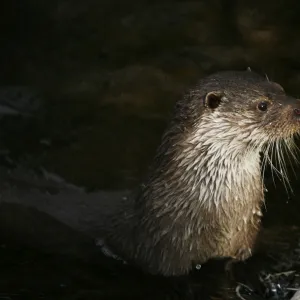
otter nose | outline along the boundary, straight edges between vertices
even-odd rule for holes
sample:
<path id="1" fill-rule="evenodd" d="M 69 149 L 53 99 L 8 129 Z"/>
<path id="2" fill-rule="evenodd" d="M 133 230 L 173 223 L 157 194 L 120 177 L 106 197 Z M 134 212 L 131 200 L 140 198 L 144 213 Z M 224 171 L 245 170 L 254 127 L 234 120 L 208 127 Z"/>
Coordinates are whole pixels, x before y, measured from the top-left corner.
<path id="1" fill-rule="evenodd" d="M 294 108 L 294 113 L 295 117 L 300 118 L 300 108 Z"/>

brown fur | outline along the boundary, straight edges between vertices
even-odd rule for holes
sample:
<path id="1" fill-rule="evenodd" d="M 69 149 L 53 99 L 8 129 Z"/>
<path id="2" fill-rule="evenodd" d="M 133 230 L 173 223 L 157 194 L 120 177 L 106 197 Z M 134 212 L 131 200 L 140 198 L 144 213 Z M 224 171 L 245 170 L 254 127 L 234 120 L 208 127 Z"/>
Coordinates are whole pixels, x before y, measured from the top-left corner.
<path id="1" fill-rule="evenodd" d="M 294 133 L 299 132 L 299 120 L 293 109 L 300 108 L 300 101 L 286 95 L 280 86 L 254 73 L 248 72 L 228 72 L 218 73 L 201 80 L 195 88 L 176 104 L 174 116 L 162 140 L 148 178 L 140 188 L 137 196 L 134 201 L 125 201 L 120 213 L 115 216 L 111 231 L 106 240 L 108 246 L 116 253 L 128 261 L 135 263 L 145 270 L 154 274 L 173 275 L 181 275 L 190 271 L 195 264 L 201 264 L 213 257 L 230 257 L 240 260 L 250 257 L 260 225 L 261 208 L 264 198 L 261 170 L 260 152 L 270 145 L 284 139 L 289 142 Z M 220 101 L 220 106 L 211 109 L 208 96 L 212 92 Z M 265 111 L 258 110 L 258 104 L 265 100 L 269 108 Z"/>

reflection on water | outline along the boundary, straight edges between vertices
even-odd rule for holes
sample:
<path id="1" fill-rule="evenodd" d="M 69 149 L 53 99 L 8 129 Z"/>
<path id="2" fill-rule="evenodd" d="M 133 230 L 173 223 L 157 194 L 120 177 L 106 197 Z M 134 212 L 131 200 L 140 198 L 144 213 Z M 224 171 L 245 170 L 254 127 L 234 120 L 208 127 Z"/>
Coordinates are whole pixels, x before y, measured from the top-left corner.
<path id="1" fill-rule="evenodd" d="M 299 95 L 300 42 L 299 3 L 295 1 L 192 1 L 82 1 L 14 1 L 6 2 L 0 12 L 1 25 L 0 32 L 2 42 L 0 60 L 1 70 L 0 79 L 1 91 L 10 89 L 9 96 L 24 98 L 18 87 L 29 87 L 29 102 L 13 101 L 7 102 L 10 97 L 0 95 L 0 163 L 11 169 L 18 161 L 28 168 L 38 170 L 42 167 L 59 175 L 76 185 L 85 187 L 89 190 L 131 188 L 137 184 L 145 173 L 161 136 L 173 104 L 190 84 L 206 74 L 222 69 L 244 69 L 249 66 L 280 82 L 291 94 Z M 214 288 L 203 289 L 203 279 L 192 279 L 169 283 L 165 280 L 140 275 L 137 271 L 118 269 L 97 261 L 97 255 L 83 259 L 61 254 L 46 254 L 40 249 L 19 247 L 8 239 L 1 243 L 1 262 L 0 299 L 42 298 L 51 299 L 99 299 L 111 297 L 119 298 L 180 299 L 193 299 L 207 296 Z M 274 188 L 271 174 L 267 174 L 267 210 L 263 225 L 270 230 L 267 234 L 266 247 L 272 251 L 289 248 L 293 240 L 297 245 L 299 220 L 298 181 L 291 173 L 294 194 L 288 195 L 278 179 Z M 235 286 L 223 282 L 218 285 L 231 293 Z M 291 261 L 299 268 L 299 256 L 293 255 Z M 38 102 L 32 100 L 36 91 L 39 95 Z M 9 107 L 10 115 L 4 115 Z M 210 280 L 206 286 L 214 286 Z M 276 225 L 278 230 L 271 229 Z M 34 109 L 29 108 L 33 103 Z"/>

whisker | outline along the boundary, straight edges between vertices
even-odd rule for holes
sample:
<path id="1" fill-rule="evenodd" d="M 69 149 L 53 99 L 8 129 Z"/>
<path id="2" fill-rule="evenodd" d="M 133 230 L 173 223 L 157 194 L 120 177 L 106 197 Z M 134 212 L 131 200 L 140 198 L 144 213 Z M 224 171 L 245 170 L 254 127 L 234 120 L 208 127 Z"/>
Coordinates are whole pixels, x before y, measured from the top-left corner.
<path id="1" fill-rule="evenodd" d="M 285 156 L 283 150 L 283 149 L 286 150 L 288 149 L 282 147 L 286 145 L 280 140 L 277 140 L 276 143 L 277 154 L 279 167 L 282 180 L 283 183 L 286 190 L 287 194 L 289 194 L 289 190 L 293 195 L 293 191 L 287 174 L 288 174 L 286 161 L 285 160 Z"/>

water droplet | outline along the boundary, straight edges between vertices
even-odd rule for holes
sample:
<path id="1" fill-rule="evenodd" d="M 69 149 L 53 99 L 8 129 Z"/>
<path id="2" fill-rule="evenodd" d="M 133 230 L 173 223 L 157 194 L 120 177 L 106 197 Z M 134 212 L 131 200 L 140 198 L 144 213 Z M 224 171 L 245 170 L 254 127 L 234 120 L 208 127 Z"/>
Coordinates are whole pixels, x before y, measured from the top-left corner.
<path id="1" fill-rule="evenodd" d="M 200 270 L 202 266 L 201 264 L 198 264 L 194 267 L 198 270 Z"/>

